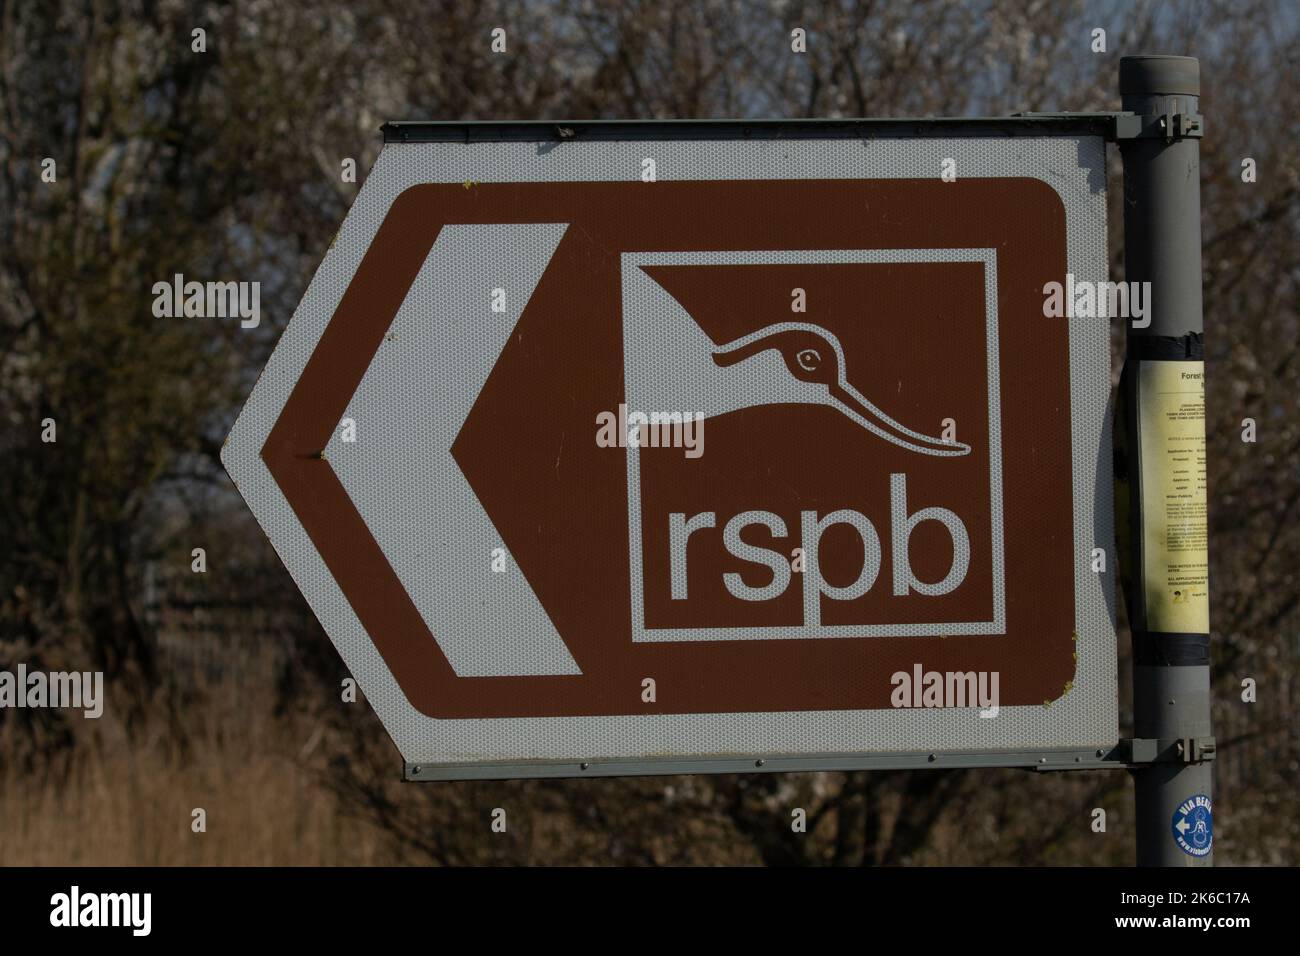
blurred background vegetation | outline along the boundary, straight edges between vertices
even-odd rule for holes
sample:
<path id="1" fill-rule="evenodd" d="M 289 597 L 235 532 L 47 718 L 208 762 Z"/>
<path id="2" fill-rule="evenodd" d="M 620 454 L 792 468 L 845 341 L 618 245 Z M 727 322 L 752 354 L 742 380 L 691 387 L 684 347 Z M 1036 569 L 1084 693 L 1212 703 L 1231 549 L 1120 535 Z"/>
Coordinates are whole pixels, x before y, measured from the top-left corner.
<path id="1" fill-rule="evenodd" d="M 1215 675 L 1217 858 L 1220 863 L 1296 862 L 1300 833 L 1296 690 L 1300 479 L 1296 118 L 1300 112 L 1297 7 L 1282 0 L 1080 3 L 1010 0 L 833 3 L 550 0 L 538 3 L 260 0 L 0 0 L 0 666 L 106 671 L 107 714 L 93 722 L 58 711 L 0 710 L 0 863 L 552 863 L 1115 864 L 1133 861 L 1131 785 L 1126 775 L 951 771 L 401 785 L 399 756 L 365 703 L 341 703 L 342 664 L 217 461 L 220 442 L 359 188 L 339 180 L 341 160 L 353 157 L 364 180 L 386 119 L 797 117 L 1003 114 L 1019 110 L 1116 109 L 1120 55 L 1161 52 L 1200 56 L 1208 131 L 1202 151 Z M 154 318 L 151 285 L 173 275 L 261 281 L 263 324 Z M 1118 158 L 1111 153 L 1112 273 L 1123 276 Z M 1127 631 L 1120 635 L 1122 731 L 1129 731 Z M 492 808 L 509 808 L 509 833 L 489 833 Z M 808 810 L 808 834 L 790 833 L 791 808 Z M 808 30 L 808 54 L 790 53 L 789 31 Z M 490 53 L 490 31 L 508 30 L 508 55 Z M 190 573 L 191 548 L 207 549 L 208 573 Z M 208 833 L 190 833 L 191 808 L 207 809 Z M 1108 809 L 1108 833 L 1090 831 L 1092 807 Z M 1240 702 L 1243 678 L 1258 681 L 1259 703 Z M 58 443 L 41 443 L 41 420 L 56 419 Z M 1242 158 L 1257 160 L 1258 182 L 1241 182 Z M 1244 417 L 1258 421 L 1258 443 L 1240 440 Z M 40 181 L 43 158 L 57 161 L 57 183 Z M 191 51 L 193 29 L 206 30 L 206 53 Z M 1106 53 L 1091 51 L 1096 27 L 1107 30 Z"/>

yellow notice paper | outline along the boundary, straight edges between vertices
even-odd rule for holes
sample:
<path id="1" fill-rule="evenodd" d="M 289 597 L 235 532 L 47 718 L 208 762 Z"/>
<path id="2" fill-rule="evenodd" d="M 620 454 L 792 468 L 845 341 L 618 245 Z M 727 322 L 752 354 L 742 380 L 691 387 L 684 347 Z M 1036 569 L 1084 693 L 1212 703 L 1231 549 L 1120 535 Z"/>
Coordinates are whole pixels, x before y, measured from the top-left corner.
<path id="1" fill-rule="evenodd" d="M 1137 395 L 1141 461 L 1144 579 L 1148 631 L 1204 634 L 1209 632 L 1208 587 L 1206 446 L 1204 418 L 1204 367 L 1202 361 L 1148 361 L 1140 363 Z"/>

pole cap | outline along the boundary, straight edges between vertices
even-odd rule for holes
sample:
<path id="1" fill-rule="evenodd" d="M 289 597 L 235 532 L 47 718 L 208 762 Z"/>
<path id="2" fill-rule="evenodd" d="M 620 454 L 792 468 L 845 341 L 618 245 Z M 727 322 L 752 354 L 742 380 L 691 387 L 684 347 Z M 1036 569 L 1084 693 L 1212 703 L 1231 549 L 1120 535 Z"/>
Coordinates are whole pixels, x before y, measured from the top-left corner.
<path id="1" fill-rule="evenodd" d="M 1119 76 L 1121 96 L 1134 95 L 1200 95 L 1200 80 L 1199 61 L 1192 57 L 1165 55 L 1136 55 L 1121 58 Z"/>

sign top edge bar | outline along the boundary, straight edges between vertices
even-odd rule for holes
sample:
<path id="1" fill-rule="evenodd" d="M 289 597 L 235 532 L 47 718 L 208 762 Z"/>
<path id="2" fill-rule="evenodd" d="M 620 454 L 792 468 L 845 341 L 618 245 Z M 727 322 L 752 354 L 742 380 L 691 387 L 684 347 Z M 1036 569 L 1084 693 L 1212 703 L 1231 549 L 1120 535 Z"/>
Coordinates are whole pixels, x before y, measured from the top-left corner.
<path id="1" fill-rule="evenodd" d="M 381 125 L 384 143 L 456 143 L 610 141 L 679 139 L 694 140 L 867 139 L 883 137 L 935 137 L 1100 136 L 1114 141 L 1116 124 L 1122 113 L 1081 113 L 1024 115 L 1005 117 L 751 120 L 396 121 Z"/>

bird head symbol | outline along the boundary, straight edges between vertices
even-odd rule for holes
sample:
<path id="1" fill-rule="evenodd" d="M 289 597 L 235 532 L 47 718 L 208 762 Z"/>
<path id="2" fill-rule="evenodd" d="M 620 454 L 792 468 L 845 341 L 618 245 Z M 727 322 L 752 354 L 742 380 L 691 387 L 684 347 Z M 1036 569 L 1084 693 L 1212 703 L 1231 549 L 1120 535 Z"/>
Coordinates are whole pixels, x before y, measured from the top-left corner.
<path id="1" fill-rule="evenodd" d="M 969 454 L 970 445 L 923 434 L 905 426 L 881 410 L 853 387 L 847 380 L 843 348 L 835 336 L 821 327 L 805 323 L 778 323 L 720 346 L 711 355 L 718 367 L 729 368 L 771 350 L 776 351 L 794 380 L 804 384 L 824 387 L 826 391 L 823 403 L 835 408 L 860 426 L 891 443 L 921 454 L 952 457 Z"/>
<path id="2" fill-rule="evenodd" d="M 715 363 L 723 367 L 729 367 L 769 349 L 775 349 L 791 374 L 799 381 L 829 385 L 838 383 L 840 376 L 840 352 L 837 343 L 832 342 L 830 334 L 814 326 L 787 327 L 778 331 L 763 330 L 757 338 L 749 336 L 719 348 L 713 355 Z"/>

